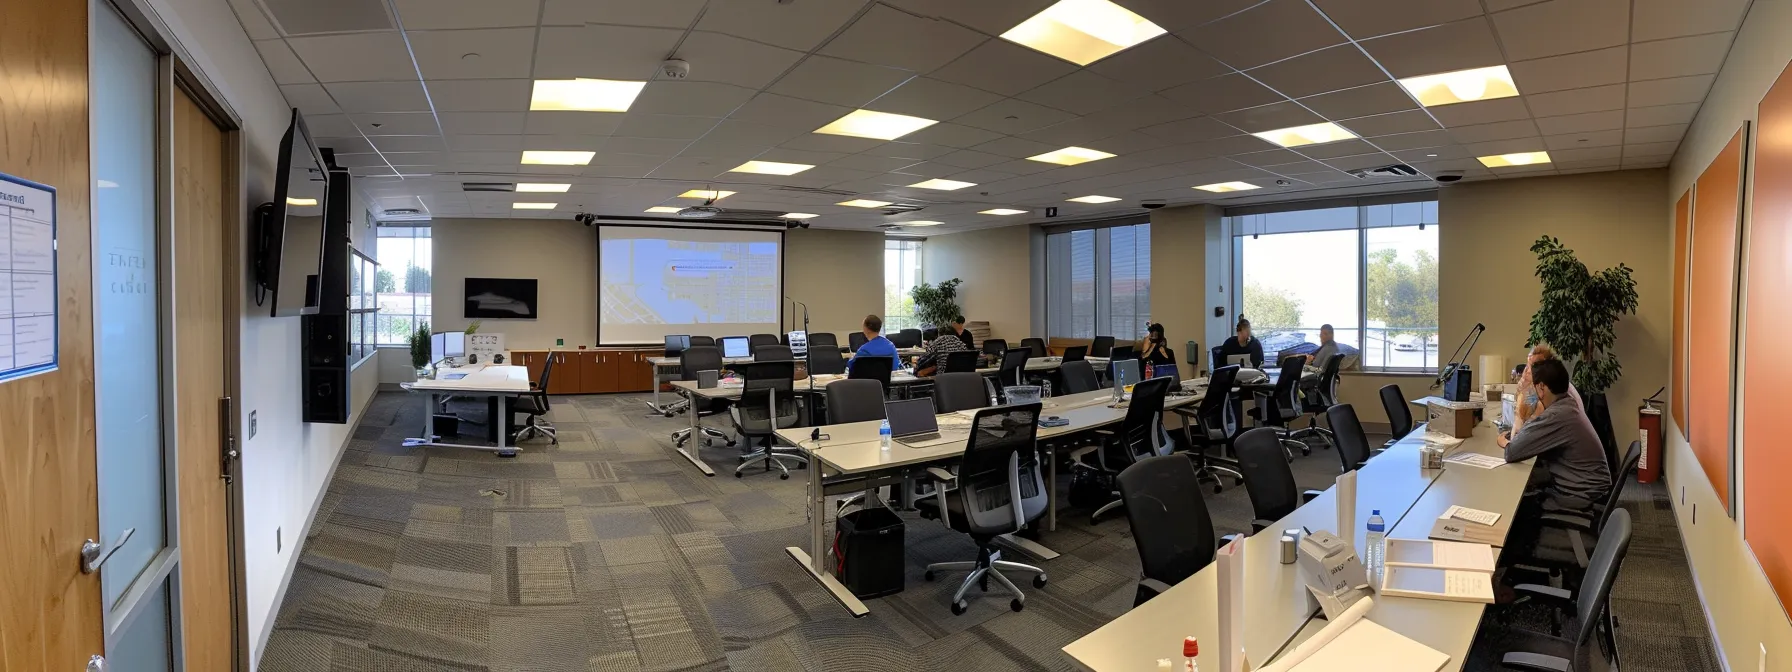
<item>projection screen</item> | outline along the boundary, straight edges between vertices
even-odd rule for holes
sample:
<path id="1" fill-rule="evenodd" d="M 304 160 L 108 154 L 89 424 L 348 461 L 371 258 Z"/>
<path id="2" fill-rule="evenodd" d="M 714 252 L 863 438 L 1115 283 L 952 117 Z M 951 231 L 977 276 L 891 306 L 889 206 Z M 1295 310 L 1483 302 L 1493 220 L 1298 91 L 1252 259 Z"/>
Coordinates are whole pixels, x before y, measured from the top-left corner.
<path id="1" fill-rule="evenodd" d="M 658 344 L 668 335 L 744 336 L 759 333 L 781 333 L 780 311 L 782 291 L 783 231 L 600 224 L 598 228 L 600 308 L 598 341 L 605 344 Z"/>

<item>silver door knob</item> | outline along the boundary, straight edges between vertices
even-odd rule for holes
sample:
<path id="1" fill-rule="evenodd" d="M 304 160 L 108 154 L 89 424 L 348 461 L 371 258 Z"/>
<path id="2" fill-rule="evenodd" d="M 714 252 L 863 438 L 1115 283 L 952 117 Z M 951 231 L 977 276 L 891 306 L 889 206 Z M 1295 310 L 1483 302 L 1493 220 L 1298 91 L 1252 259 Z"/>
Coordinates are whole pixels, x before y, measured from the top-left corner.
<path id="1" fill-rule="evenodd" d="M 81 571 L 86 574 L 91 574 L 98 571 L 111 556 L 131 539 L 135 532 L 135 528 L 128 528 L 121 534 L 117 540 L 108 547 L 93 539 L 87 539 L 82 546 L 81 551 L 82 566 Z"/>
<path id="2" fill-rule="evenodd" d="M 105 672 L 108 668 L 105 658 L 100 655 L 92 655 L 86 666 L 86 672 Z"/>

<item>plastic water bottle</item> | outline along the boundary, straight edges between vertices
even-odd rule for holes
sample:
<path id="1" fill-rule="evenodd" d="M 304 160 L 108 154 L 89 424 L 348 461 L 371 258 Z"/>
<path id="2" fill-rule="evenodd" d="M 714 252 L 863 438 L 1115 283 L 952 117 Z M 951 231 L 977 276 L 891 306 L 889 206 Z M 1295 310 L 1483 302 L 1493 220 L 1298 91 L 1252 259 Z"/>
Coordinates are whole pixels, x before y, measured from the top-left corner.
<path id="1" fill-rule="evenodd" d="M 880 449 L 886 452 L 890 450 L 892 434 L 890 425 L 887 419 L 880 421 L 879 433 Z"/>
<path id="2" fill-rule="evenodd" d="M 1385 554 L 1385 522 L 1378 510 L 1372 510 L 1372 514 L 1367 523 L 1367 549 L 1369 570 L 1373 577 L 1379 577 L 1384 566 Z"/>

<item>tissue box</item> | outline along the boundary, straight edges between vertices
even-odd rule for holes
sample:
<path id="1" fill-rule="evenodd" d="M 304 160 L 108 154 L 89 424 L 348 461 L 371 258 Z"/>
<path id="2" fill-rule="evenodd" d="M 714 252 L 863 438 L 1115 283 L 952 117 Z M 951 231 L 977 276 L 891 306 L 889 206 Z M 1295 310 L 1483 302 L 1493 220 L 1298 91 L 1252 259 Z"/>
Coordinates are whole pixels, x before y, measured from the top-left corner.
<path id="1" fill-rule="evenodd" d="M 1471 408 L 1453 408 L 1441 404 L 1433 403 L 1428 406 L 1428 422 L 1430 430 L 1442 433 L 1457 438 L 1467 438 L 1471 436 L 1475 423 L 1475 410 Z"/>

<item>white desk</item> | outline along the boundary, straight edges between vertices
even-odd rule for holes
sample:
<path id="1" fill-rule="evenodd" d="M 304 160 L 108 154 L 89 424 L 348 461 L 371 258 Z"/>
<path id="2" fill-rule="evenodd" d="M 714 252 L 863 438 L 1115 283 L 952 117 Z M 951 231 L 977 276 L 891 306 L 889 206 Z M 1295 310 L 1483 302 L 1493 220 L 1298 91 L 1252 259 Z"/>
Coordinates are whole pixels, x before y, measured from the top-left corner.
<path id="1" fill-rule="evenodd" d="M 424 437 L 404 439 L 404 446 L 425 446 L 491 450 L 501 457 L 515 457 L 518 449 L 506 445 L 508 413 L 502 398 L 526 393 L 531 390 L 526 367 L 511 365 L 473 364 L 449 369 L 438 369 L 435 378 L 400 384 L 403 389 L 423 395 L 425 400 L 425 433 Z M 497 447 L 442 443 L 434 432 L 434 419 L 438 396 L 460 396 L 499 397 L 496 412 L 489 422 L 495 423 L 497 430 Z"/>
<path id="2" fill-rule="evenodd" d="M 677 376 L 681 365 L 680 357 L 648 357 L 647 360 L 653 368 L 653 378 L 652 399 L 647 405 L 657 413 L 670 417 L 675 411 L 673 405 L 660 403 L 660 391 L 661 383 L 671 379 L 666 376 Z M 723 365 L 744 363 L 753 361 L 751 357 L 739 357 L 735 358 L 724 358 Z"/>

